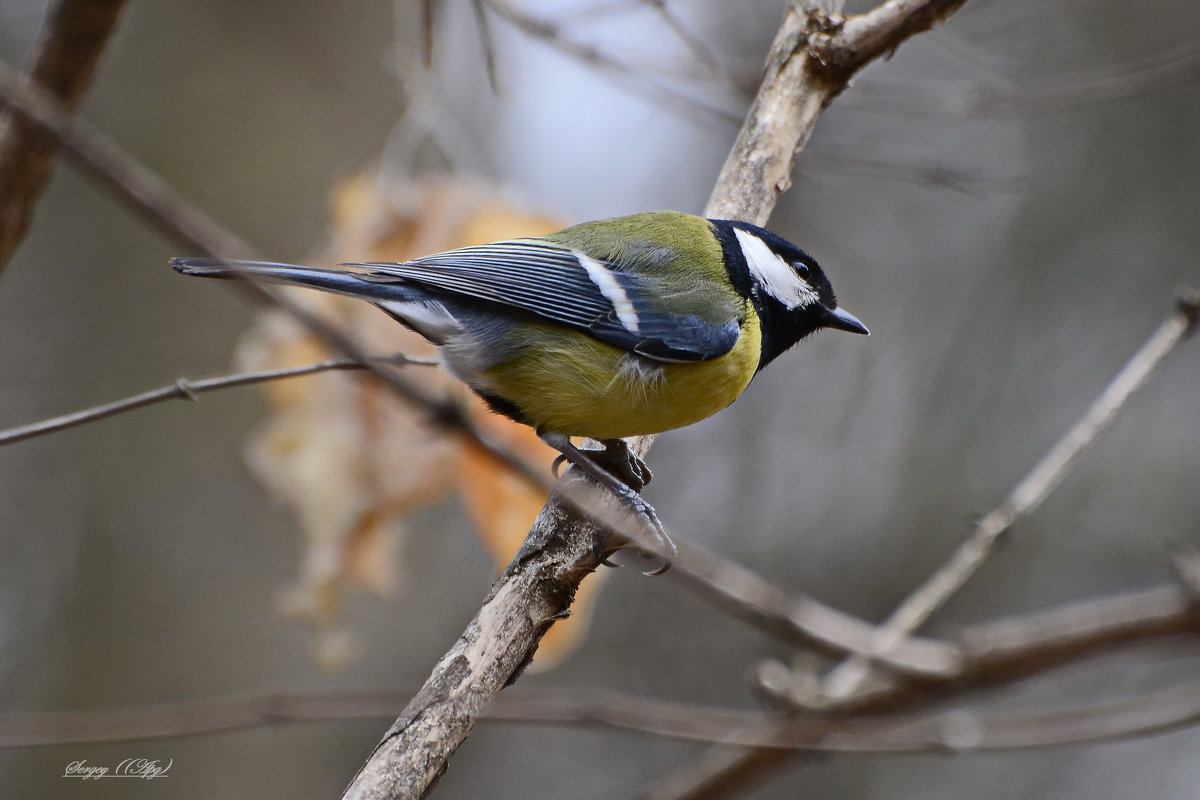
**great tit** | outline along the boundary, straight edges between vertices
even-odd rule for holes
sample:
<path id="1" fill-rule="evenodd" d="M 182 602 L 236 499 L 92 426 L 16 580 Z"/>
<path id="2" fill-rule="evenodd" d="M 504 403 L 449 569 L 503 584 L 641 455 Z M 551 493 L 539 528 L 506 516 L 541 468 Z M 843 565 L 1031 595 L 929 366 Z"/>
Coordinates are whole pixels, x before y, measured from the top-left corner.
<path id="1" fill-rule="evenodd" d="M 579 224 L 549 235 L 462 248 L 401 263 L 346 263 L 357 272 L 258 262 L 230 262 L 206 258 L 173 258 L 172 267 L 183 274 L 216 277 L 250 276 L 363 298 L 439 347 L 444 365 L 499 413 L 533 427 L 546 442 L 629 501 L 661 533 L 657 518 L 629 485 L 640 489 L 650 474 L 620 439 L 678 428 L 705 419 L 734 402 L 760 370 L 807 335 L 825 327 L 866 335 L 869 330 L 855 317 L 839 308 L 829 281 L 813 257 L 770 231 L 745 222 L 707 219 L 679 212 L 657 211 Z M 571 444 L 570 436 L 590 437 L 604 444 L 603 458 L 585 454 Z"/>

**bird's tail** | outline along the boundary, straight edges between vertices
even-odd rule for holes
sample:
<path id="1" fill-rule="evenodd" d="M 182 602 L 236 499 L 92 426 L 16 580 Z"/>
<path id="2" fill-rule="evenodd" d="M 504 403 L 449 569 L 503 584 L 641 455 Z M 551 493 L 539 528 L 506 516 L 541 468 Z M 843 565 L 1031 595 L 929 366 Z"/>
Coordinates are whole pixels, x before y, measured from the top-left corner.
<path id="1" fill-rule="evenodd" d="M 377 301 L 407 301 L 413 299 L 413 288 L 396 279 L 382 280 L 361 273 L 267 262 L 226 260 L 214 258 L 172 258 L 170 264 L 175 271 L 187 275 L 222 278 L 236 278 L 244 275 L 275 283 L 292 284 Z"/>

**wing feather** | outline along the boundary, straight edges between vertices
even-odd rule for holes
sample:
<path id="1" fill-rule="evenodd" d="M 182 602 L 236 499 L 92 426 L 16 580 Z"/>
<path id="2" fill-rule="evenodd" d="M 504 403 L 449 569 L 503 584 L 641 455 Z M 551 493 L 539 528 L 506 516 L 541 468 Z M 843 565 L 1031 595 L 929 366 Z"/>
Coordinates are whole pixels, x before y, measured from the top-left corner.
<path id="1" fill-rule="evenodd" d="M 345 265 L 371 270 L 362 278 L 384 282 L 395 280 L 413 283 L 451 300 L 455 295 L 520 310 L 546 320 L 583 330 L 600 340 L 664 362 L 685 362 L 709 360 L 730 351 L 736 342 L 741 328 L 733 318 L 720 325 L 707 324 L 694 315 L 676 316 L 654 310 L 662 304 L 649 302 L 652 296 L 645 281 L 622 270 L 619 266 L 591 259 L 606 271 L 604 288 L 597 284 L 573 249 L 547 240 L 528 238 L 464 248 L 400 263 L 374 262 L 353 263 Z M 610 295 L 615 292 L 623 303 L 620 314 Z"/>

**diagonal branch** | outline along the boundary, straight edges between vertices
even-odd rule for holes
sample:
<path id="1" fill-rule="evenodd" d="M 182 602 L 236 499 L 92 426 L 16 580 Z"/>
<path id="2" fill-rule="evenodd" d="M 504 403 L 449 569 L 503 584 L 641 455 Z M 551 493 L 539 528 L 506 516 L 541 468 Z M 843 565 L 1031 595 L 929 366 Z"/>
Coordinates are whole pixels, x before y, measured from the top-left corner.
<path id="1" fill-rule="evenodd" d="M 580 581 L 595 567 L 591 546 L 593 526 L 555 496 L 547 503 L 517 556 L 497 582 L 474 620 L 434 670 L 424 687 L 402 712 L 349 785 L 343 797 L 359 800 L 421 796 L 436 781 L 488 702 L 503 688 L 517 679 L 548 627 L 567 612 Z M 706 207 L 706 216 L 735 218 L 762 224 L 789 183 L 797 151 L 807 141 L 820 114 L 860 66 L 897 48 L 905 39 L 956 10 L 964 0 L 889 0 L 870 14 L 849 18 L 854 35 L 841 34 L 842 18 L 803 10 L 797 2 L 790 5 L 773 43 L 762 84 Z M 644 457 L 654 437 L 642 437 L 629 443 L 635 453 Z M 818 41 L 826 54 L 838 54 L 840 67 L 832 69 L 811 43 Z M 567 485 L 578 479 L 568 474 Z"/>
<path id="2" fill-rule="evenodd" d="M 181 243 L 205 255 L 221 258 L 252 253 L 252 248 L 173 190 L 161 177 L 135 159 L 103 133 L 82 120 L 73 120 L 44 92 L 20 84 L 10 68 L 0 62 L 0 101 L 58 142 L 73 160 L 146 220 Z M 457 404 L 436 396 L 392 371 L 387 358 L 371 357 L 352 339 L 290 299 L 286 293 L 244 274 L 236 285 L 249 292 L 254 299 L 269 301 L 305 326 L 334 349 L 363 364 L 393 392 L 425 411 L 434 423 L 460 434 L 469 444 L 497 460 L 530 485 L 549 492 L 554 484 L 540 471 L 489 439 Z"/>
<path id="3" fill-rule="evenodd" d="M 992 552 L 997 542 L 1019 520 L 1035 509 L 1077 463 L 1085 451 L 1114 421 L 1118 413 L 1147 381 L 1167 356 L 1194 332 L 1200 312 L 1200 292 L 1188 290 L 1180 295 L 1176 308 L 1138 350 L 1096 399 L 1083 416 L 1063 435 L 1012 490 L 1004 502 L 978 522 L 973 533 L 934 574 L 904 600 L 876 632 L 877 651 L 886 652 L 895 641 L 918 629 L 968 581 Z M 870 668 L 870 660 L 857 655 L 835 668 L 824 680 L 824 694 L 832 701 L 848 698 L 866 678 Z"/>
<path id="4" fill-rule="evenodd" d="M 97 63 L 120 15 L 125 0 L 58 0 L 48 14 L 35 55 L 28 71 L 27 81 L 55 98 L 65 111 L 73 112 L 82 102 Z M 0 135 L 0 274 L 29 229 L 34 207 L 48 180 L 59 150 L 58 142 L 37 126 L 18 116 L 10 116 Z"/>
<path id="5" fill-rule="evenodd" d="M 687 114 L 703 122 L 714 119 L 730 124 L 736 124 L 742 120 L 735 114 L 680 91 L 667 84 L 653 79 L 635 65 L 617 58 L 592 45 L 569 38 L 562 31 L 559 25 L 549 20 L 532 16 L 519 9 L 509 0 L 483 0 L 500 17 L 529 36 L 545 43 L 572 58 L 596 68 L 600 73 L 611 77 L 632 93 L 656 104 L 669 106 L 682 114 Z"/>
<path id="6" fill-rule="evenodd" d="M 903 602 L 873 637 L 876 652 L 887 653 L 894 636 L 908 645 L 912 633 L 970 578 L 992 551 L 997 541 L 1016 521 L 1034 509 L 1078 461 L 1088 446 L 1112 423 L 1116 415 L 1170 353 L 1193 332 L 1200 317 L 1200 291 L 1182 290 L 1175 309 L 1119 372 L 1081 418 L 1012 490 L 1004 503 L 980 520 L 975 530 L 942 567 Z M 911 693 L 912 687 L 871 670 L 871 656 L 856 655 L 832 670 L 821 686 L 814 687 L 807 681 L 770 665 L 758 675 L 761 688 L 797 708 L 868 710 L 895 703 Z M 780 749 L 717 747 L 705 754 L 700 761 L 657 781 L 646 796 L 654 800 L 706 800 L 719 797 L 780 762 L 788 754 Z M 990 662 L 972 665 L 970 645 L 961 654 L 959 681 L 979 670 L 987 674 Z M 1102 635 L 1122 636 L 1121 616 L 1107 616 L 1099 620 Z M 1149 600 L 1150 606 L 1172 620 L 1179 607 L 1162 609 L 1162 597 Z M 1071 625 L 1080 625 L 1079 642 L 1089 641 L 1084 619 L 1072 618 Z M 1057 631 L 1063 644 L 1072 640 L 1066 631 Z M 775 727 L 786 728 L 787 720 L 780 720 Z M 1060 656 L 1071 651 L 1066 643 Z M 995 667 L 1001 675 L 1007 666 Z"/>
<path id="7" fill-rule="evenodd" d="M 75 119 L 48 94 L 34 86 L 24 85 L 11 67 L 0 62 L 0 101 L 29 125 L 38 128 L 44 136 L 63 148 L 74 161 L 107 189 L 112 191 L 140 216 L 185 246 L 212 256 L 245 257 L 254 251 L 249 245 L 174 192 L 163 179 L 139 163 L 114 141 L 85 120 Z"/>
<path id="8" fill-rule="evenodd" d="M 337 359 L 302 366 L 275 370 L 249 372 L 197 380 L 179 378 L 172 384 L 108 403 L 28 424 L 0 431 L 0 446 L 6 445 L 84 424 L 161 402 L 174 399 L 195 400 L 198 394 L 217 390 L 315 374 L 329 371 L 360 370 L 369 369 L 368 364 L 352 359 Z M 382 359 L 405 365 L 437 365 L 437 359 L 396 354 Z"/>

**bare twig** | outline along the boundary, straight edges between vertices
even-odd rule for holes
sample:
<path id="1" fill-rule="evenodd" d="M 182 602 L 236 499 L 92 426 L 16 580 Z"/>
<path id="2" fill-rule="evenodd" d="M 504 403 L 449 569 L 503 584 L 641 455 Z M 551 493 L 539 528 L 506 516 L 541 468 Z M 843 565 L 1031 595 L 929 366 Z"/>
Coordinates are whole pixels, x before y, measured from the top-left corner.
<path id="1" fill-rule="evenodd" d="M 888 717 L 799 717 L 780 729 L 755 727 L 756 714 L 675 706 L 655 700 L 646 707 L 623 707 L 603 720 L 609 725 L 690 740 L 769 748 L 793 752 L 876 753 L 923 753 L 964 754 L 1085 744 L 1147 736 L 1200 724 L 1200 684 L 1130 699 L 1053 711 L 989 716 L 961 711 L 907 714 Z"/>
<path id="2" fill-rule="evenodd" d="M 292 368 L 242 373 L 198 380 L 179 378 L 173 384 L 108 403 L 33 423 L 0 431 L 0 446 L 51 433 L 171 399 L 196 400 L 195 394 L 330 371 L 369 369 L 365 363 L 351 359 L 336 359 Z M 438 360 L 398 354 L 384 358 L 397 364 L 410 365 L 436 365 Z"/>
<path id="3" fill-rule="evenodd" d="M 865 654 L 873 651 L 874 627 L 857 618 L 829 607 L 807 596 L 784 592 L 743 566 L 721 558 L 686 540 L 678 541 L 679 554 L 670 575 L 689 584 L 689 588 L 715 604 L 786 641 L 830 653 L 852 651 Z M 955 646 L 933 639 L 910 638 L 889 654 L 888 668 L 899 674 L 932 680 L 947 680 L 962 673 L 962 652 Z"/>
<path id="4" fill-rule="evenodd" d="M 968 626 L 956 639 L 963 652 L 962 674 L 950 683 L 956 686 L 973 685 L 989 681 L 1021 678 L 1080 657 L 1100 653 L 1119 645 L 1131 644 L 1154 638 L 1195 631 L 1200 625 L 1200 606 L 1195 595 L 1189 588 L 1164 586 L 1156 589 L 1090 600 L 1040 612 Z"/>
<path id="5" fill-rule="evenodd" d="M 435 667 L 428 681 L 373 751 L 343 795 L 354 800 L 421 796 L 443 771 L 450 756 L 469 733 L 482 710 L 500 689 L 517 679 L 547 627 L 567 610 L 579 582 L 595 565 L 589 556 L 593 526 L 570 511 L 559 498 L 551 497 L 522 548 L 459 640 Z M 706 216 L 737 218 L 762 224 L 789 181 L 796 151 L 808 138 L 822 108 L 841 91 L 857 68 L 899 46 L 907 37 L 954 11 L 964 0 L 932 0 L 922 3 L 890 1 L 866 17 L 884 14 L 874 25 L 858 25 L 858 38 L 842 36 L 828 17 L 805 13 L 795 4 L 789 8 L 769 55 L 763 83 L 706 208 Z M 841 54 L 841 65 L 833 69 L 803 45 L 819 33 L 828 52 Z M 653 437 L 642 437 L 629 444 L 641 456 L 651 447 Z M 890 24 L 892 36 L 882 33 Z"/>
<path id="6" fill-rule="evenodd" d="M 793 719 L 782 729 L 758 713 L 659 700 L 608 690 L 550 689 L 501 695 L 482 716 L 484 721 L 567 726 L 604 726 L 646 734 L 708 743 L 723 742 L 795 752 L 876 753 L 944 753 L 963 754 L 1072 745 L 1137 738 L 1200 724 L 1200 683 L 1140 697 L 1049 712 L 989 715 L 960 711 L 850 717 L 817 715 Z M 324 692 L 279 692 L 133 708 L 0 716 L 0 747 L 24 747 L 126 741 L 210 734 L 273 725 L 380 718 L 406 695 L 396 691 L 332 691 Z"/>
<path id="7" fill-rule="evenodd" d="M 0 63 L 0 101 L 54 138 L 65 150 L 67 154 L 146 219 L 188 247 L 206 255 L 222 258 L 251 253 L 250 247 L 203 212 L 186 201 L 154 173 L 85 121 L 69 119 L 51 98 L 36 89 L 20 85 L 9 68 Z M 554 487 L 548 476 L 493 442 L 476 427 L 457 404 L 436 396 L 393 372 L 387 360 L 367 355 L 354 341 L 312 314 L 275 288 L 244 274 L 239 284 L 258 299 L 265 299 L 284 310 L 335 349 L 351 359 L 362 363 L 395 393 L 426 411 L 435 423 L 458 433 L 471 445 L 506 465 L 521 479 L 546 492 Z M 236 272 L 236 264 L 227 265 Z"/>
<path id="8" fill-rule="evenodd" d="M 500 92 L 498 77 L 494 39 L 483 0 L 472 0 L 471 4 L 479 34 L 481 46 L 483 49 L 486 72 L 491 90 L 495 93 Z"/>
<path id="9" fill-rule="evenodd" d="M 642 69 L 617 58 L 592 45 L 577 41 L 563 34 L 557 23 L 530 15 L 517 8 L 508 0 L 484 0 L 500 17 L 526 34 L 547 44 L 572 58 L 592 66 L 616 80 L 629 91 L 658 104 L 666 104 L 675 110 L 706 121 L 714 118 L 733 125 L 742 121 L 740 115 L 711 105 L 696 97 L 691 96 L 663 83 L 648 78 Z"/>
<path id="10" fill-rule="evenodd" d="M 1019 177 L 987 172 L 981 169 L 957 167 L 939 158 L 933 159 L 896 152 L 884 153 L 879 145 L 868 146 L 852 142 L 814 144 L 797 166 L 801 174 L 808 175 L 817 170 L 845 175 L 861 175 L 956 191 L 977 198 L 996 193 L 1017 191 L 1022 184 Z"/>
<path id="11" fill-rule="evenodd" d="M 71 113 L 79 106 L 90 83 L 94 70 L 124 5 L 124 0 L 58 0 L 49 12 L 28 73 L 28 82 L 54 97 L 66 112 Z M 59 150 L 58 143 L 36 126 L 16 116 L 10 117 L 0 133 L 0 274 L 27 232 L 35 205 L 45 187 Z"/>
<path id="12" fill-rule="evenodd" d="M 711 49 L 685 26 L 674 11 L 670 8 L 665 0 L 640 0 L 643 4 L 651 8 L 692 55 L 694 59 L 702 65 L 707 72 L 716 77 L 740 94 L 747 94 L 747 87 L 741 85 L 731 72 L 723 66 Z"/>
<path id="13" fill-rule="evenodd" d="M 940 644 L 953 648 L 958 657 L 956 669 L 941 676 L 920 677 L 914 682 L 880 678 L 848 699 L 833 702 L 802 684 L 792 686 L 792 673 L 781 665 L 769 663 L 759 669 L 758 687 L 796 707 L 814 711 L 867 712 L 910 706 L 933 694 L 942 699 L 949 693 L 1024 678 L 1066 663 L 1108 652 L 1113 648 L 1200 629 L 1200 607 L 1193 592 L 1186 586 L 1167 587 L 1088 600 L 1053 609 L 967 626 L 954 641 Z M 1189 570 L 1197 567 L 1195 557 L 1186 559 Z"/>
<path id="14" fill-rule="evenodd" d="M 1200 293 L 1190 290 L 1181 293 L 1176 309 L 1147 340 L 1100 394 L 1080 420 L 1062 436 L 1013 489 L 1003 503 L 983 517 L 976 525 L 973 534 L 956 550 L 945 564 L 902 602 L 877 631 L 876 646 L 879 651 L 886 652 L 898 638 L 916 630 L 970 579 L 990 554 L 999 538 L 1019 520 L 1037 507 L 1079 460 L 1085 451 L 1113 422 L 1117 414 L 1150 377 L 1167 356 L 1192 333 L 1200 313 Z M 865 678 L 870 668 L 870 660 L 857 655 L 835 668 L 824 680 L 824 692 L 833 702 L 848 697 Z"/>
<path id="15" fill-rule="evenodd" d="M 422 59 L 427 70 L 433 67 L 434 50 L 434 37 L 437 0 L 421 0 Z"/>
<path id="16" fill-rule="evenodd" d="M 1057 113 L 1065 109 L 1094 105 L 1176 86 L 1200 78 L 1200 49 L 1192 42 L 1175 49 L 1134 61 L 1106 65 L 1103 69 L 1050 79 L 1042 78 L 1033 85 L 1014 84 L 1001 87 L 902 84 L 879 79 L 865 80 L 845 99 L 853 106 L 872 110 L 921 115 L 936 113 L 970 116 L 1010 113 Z"/>
<path id="17" fill-rule="evenodd" d="M 715 774 L 705 789 L 728 788 L 762 766 L 762 760 L 736 759 L 740 753 L 815 751 L 854 752 L 922 752 L 943 750 L 959 753 L 1081 743 L 1134 737 L 1200 723 L 1200 686 L 1194 685 L 1147 697 L 1044 714 L 989 717 L 963 711 L 888 713 L 881 702 L 848 717 L 844 706 L 832 714 L 811 714 L 782 720 L 755 713 L 663 701 L 589 687 L 536 690 L 502 694 L 480 714 L 482 720 L 557 725 L 601 725 L 653 735 L 725 743 L 715 754 L 725 756 L 725 771 Z M 1188 581 L 1184 585 L 1097 599 L 1035 614 L 976 625 L 964 631 L 958 646 L 965 656 L 954 682 L 932 686 L 944 700 L 948 687 L 961 692 L 1042 672 L 1067 661 L 1093 656 L 1117 646 L 1196 630 L 1200 625 L 1200 605 Z M 113 709 L 0 715 L 0 747 L 24 747 L 185 737 L 261 727 L 326 721 L 379 718 L 410 696 L 410 692 L 361 690 L 324 692 L 284 691 Z M 1194 556 L 1183 559 L 1180 570 L 1190 574 L 1198 564 Z M 903 696 L 911 704 L 925 696 L 918 692 Z"/>
<path id="18" fill-rule="evenodd" d="M 131 707 L 38 713 L 16 713 L 0 716 L 0 748 L 48 746 L 187 737 L 263 727 L 319 721 L 372 719 L 390 716 L 390 710 L 411 696 L 411 691 L 289 691 L 285 690 L 216 698 L 190 700 Z"/>

